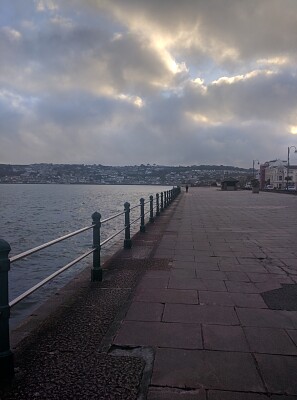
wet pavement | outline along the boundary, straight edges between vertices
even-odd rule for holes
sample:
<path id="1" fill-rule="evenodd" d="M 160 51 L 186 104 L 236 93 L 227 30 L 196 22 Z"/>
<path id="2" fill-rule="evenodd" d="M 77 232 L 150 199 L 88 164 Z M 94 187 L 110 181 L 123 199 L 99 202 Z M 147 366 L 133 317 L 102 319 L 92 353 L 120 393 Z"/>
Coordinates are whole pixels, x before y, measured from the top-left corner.
<path id="1" fill-rule="evenodd" d="M 189 188 L 147 228 L 147 232 L 136 236 L 131 250 L 122 251 L 107 264 L 103 283 L 89 283 L 87 277 L 82 275 L 74 285 L 75 296 L 63 301 L 55 312 L 19 344 L 15 343 L 16 376 L 13 385 L 0 392 L 2 399 L 81 399 L 216 400 L 272 400 L 297 399 L 297 313 L 296 309 L 297 259 L 297 196 L 268 193 L 253 194 L 249 191 L 224 192 L 214 188 Z M 26 333 L 26 324 L 19 333 Z"/>

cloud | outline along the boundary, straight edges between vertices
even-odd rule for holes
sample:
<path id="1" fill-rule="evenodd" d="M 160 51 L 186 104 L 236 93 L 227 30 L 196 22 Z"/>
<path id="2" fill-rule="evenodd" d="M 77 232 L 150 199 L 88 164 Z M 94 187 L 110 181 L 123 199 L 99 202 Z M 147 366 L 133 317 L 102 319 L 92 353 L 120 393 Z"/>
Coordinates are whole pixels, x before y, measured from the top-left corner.
<path id="1" fill-rule="evenodd" d="M 187 0 L 183 1 L 105 0 L 60 0 L 37 0 L 26 7 L 21 1 L 18 8 L 13 9 L 9 0 L 3 0 L 0 16 L 0 114 L 1 162 L 70 162 L 117 164 L 137 163 L 184 164 L 235 164 L 249 167 L 251 159 L 280 158 L 296 132 L 297 120 L 296 32 L 297 2 L 290 0 L 249 0 Z"/>

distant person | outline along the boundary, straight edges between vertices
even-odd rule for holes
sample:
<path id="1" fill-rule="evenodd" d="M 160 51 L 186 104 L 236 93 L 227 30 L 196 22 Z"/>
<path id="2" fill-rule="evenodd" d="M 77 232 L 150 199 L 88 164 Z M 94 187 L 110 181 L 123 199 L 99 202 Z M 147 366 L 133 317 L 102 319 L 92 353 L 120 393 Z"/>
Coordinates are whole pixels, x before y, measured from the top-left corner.
<path id="1" fill-rule="evenodd" d="M 188 185 L 186 185 L 186 193 L 188 193 Z"/>

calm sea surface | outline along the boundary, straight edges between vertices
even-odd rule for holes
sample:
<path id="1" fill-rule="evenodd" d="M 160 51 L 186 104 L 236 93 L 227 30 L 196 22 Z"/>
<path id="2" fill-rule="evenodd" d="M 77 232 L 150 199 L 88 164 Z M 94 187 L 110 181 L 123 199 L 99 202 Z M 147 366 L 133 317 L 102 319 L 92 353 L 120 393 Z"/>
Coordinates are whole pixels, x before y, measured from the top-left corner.
<path id="1" fill-rule="evenodd" d="M 149 196 L 169 189 L 168 187 L 154 186 L 103 186 L 81 185 L 28 185 L 0 184 L 0 238 L 5 239 L 11 247 L 10 257 L 83 227 L 88 226 L 92 223 L 91 214 L 96 211 L 100 212 L 103 219 L 122 211 L 127 200 L 132 206 L 138 204 L 141 196 L 147 201 Z M 92 229 L 84 233 L 76 236 L 12 264 L 9 274 L 9 292 L 11 300 L 92 247 Z M 11 325 L 16 326 L 23 318 L 29 314 L 58 288 L 65 284 L 79 271 L 92 262 L 92 255 L 62 274 L 14 307 L 11 311 Z M 124 215 L 103 225 L 101 233 L 101 241 L 123 227 Z M 103 255 L 116 242 L 123 238 L 119 236 L 102 248 Z M 139 207 L 131 213 L 131 221 L 139 216 Z M 134 226 L 134 231 L 139 228 L 139 222 Z"/>

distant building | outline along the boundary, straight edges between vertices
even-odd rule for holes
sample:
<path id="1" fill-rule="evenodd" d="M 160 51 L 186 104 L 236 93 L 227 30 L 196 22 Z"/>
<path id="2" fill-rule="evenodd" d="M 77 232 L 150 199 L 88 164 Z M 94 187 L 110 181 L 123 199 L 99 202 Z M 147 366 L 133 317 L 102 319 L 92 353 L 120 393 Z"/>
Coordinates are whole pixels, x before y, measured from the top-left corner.
<path id="1" fill-rule="evenodd" d="M 236 179 L 231 177 L 227 177 L 229 178 L 225 178 L 221 183 L 221 190 L 228 191 L 232 191 L 237 190 L 237 188 L 239 180 Z"/>

